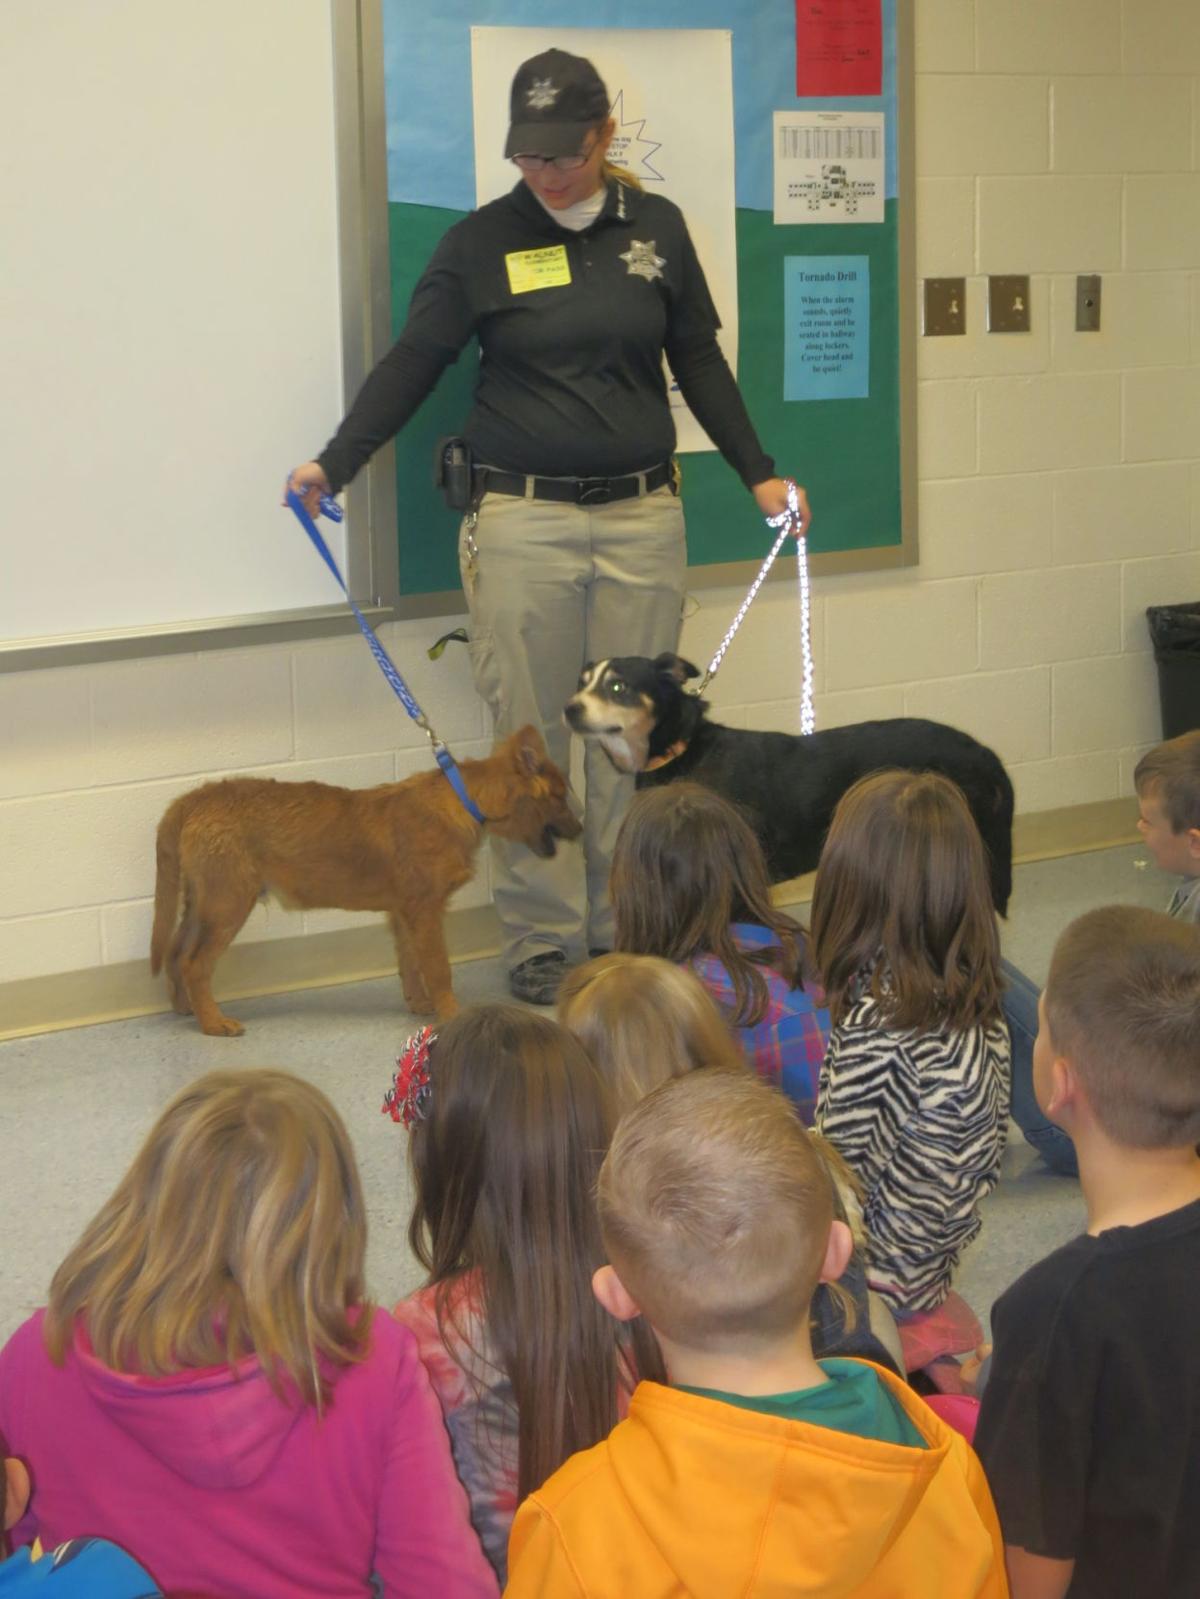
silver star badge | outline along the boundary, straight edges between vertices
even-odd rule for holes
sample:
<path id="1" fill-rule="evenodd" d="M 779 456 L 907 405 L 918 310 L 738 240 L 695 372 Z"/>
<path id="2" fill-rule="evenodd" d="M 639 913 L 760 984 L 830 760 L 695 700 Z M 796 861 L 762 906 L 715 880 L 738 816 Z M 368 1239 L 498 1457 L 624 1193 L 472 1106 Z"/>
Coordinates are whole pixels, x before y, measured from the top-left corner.
<path id="1" fill-rule="evenodd" d="M 526 93 L 527 102 L 531 109 L 541 110 L 552 106 L 557 99 L 559 91 L 550 78 L 545 79 L 535 79 Z"/>
<path id="2" fill-rule="evenodd" d="M 618 257 L 627 263 L 628 275 L 637 275 L 649 281 L 663 276 L 662 269 L 667 261 L 655 253 L 655 240 L 645 241 L 631 240 L 630 249 Z"/>

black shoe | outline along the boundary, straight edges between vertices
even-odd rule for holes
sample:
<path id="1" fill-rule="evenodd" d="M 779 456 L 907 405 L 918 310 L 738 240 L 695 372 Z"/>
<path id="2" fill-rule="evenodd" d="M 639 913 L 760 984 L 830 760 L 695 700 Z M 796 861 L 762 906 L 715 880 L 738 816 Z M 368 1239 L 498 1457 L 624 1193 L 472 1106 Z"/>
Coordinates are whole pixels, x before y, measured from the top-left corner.
<path id="1" fill-rule="evenodd" d="M 509 974 L 510 991 L 515 998 L 532 1004 L 549 1006 L 554 1004 L 567 969 L 566 956 L 558 951 L 548 951 L 529 958 L 517 965 Z"/>

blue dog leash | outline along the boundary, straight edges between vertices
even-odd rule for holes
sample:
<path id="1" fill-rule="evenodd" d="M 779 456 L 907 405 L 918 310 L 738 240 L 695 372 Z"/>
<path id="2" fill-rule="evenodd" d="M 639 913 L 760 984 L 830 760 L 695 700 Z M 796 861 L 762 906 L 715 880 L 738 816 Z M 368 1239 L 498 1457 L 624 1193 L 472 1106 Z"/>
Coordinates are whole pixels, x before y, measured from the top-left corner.
<path id="1" fill-rule="evenodd" d="M 460 769 L 446 744 L 438 737 L 366 618 L 350 594 L 335 560 L 316 524 L 299 495 L 289 486 L 285 498 L 319 555 L 335 578 L 380 669 L 408 714 L 429 738 L 434 758 L 467 812 L 481 825 L 488 821 L 468 793 Z M 320 512 L 336 522 L 343 521 L 343 510 L 331 496 L 323 495 L 320 499 Z"/>

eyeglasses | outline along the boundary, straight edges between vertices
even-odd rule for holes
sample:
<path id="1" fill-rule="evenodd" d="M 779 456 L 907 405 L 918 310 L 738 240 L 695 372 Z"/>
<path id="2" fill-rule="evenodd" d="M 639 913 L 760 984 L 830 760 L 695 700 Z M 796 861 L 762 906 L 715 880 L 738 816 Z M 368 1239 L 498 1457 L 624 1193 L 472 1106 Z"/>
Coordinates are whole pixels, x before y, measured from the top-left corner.
<path id="1" fill-rule="evenodd" d="M 560 171 L 574 171 L 582 168 L 594 152 L 594 144 L 588 151 L 578 154 L 551 157 L 535 154 L 518 154 L 511 158 L 514 164 L 521 170 L 528 173 L 539 172 L 549 165 Z"/>

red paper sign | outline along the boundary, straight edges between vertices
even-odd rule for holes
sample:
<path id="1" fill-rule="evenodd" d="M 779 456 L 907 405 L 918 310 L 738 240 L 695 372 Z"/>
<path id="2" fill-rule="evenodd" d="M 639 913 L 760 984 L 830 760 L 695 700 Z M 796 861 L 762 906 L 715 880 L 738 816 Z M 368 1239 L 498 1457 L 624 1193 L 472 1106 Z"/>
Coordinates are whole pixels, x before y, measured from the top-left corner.
<path id="1" fill-rule="evenodd" d="M 881 0 L 795 0 L 797 72 L 797 97 L 874 96 L 882 94 L 882 45 Z"/>

